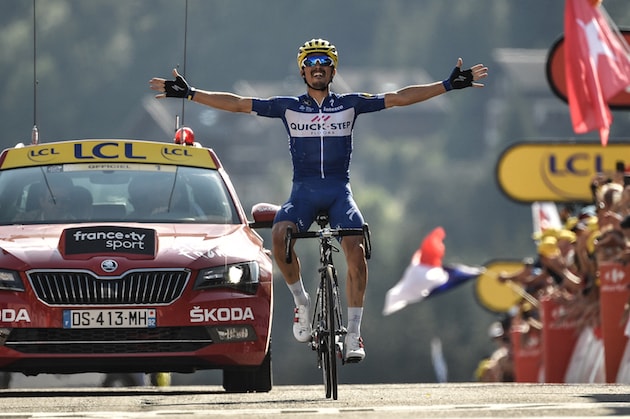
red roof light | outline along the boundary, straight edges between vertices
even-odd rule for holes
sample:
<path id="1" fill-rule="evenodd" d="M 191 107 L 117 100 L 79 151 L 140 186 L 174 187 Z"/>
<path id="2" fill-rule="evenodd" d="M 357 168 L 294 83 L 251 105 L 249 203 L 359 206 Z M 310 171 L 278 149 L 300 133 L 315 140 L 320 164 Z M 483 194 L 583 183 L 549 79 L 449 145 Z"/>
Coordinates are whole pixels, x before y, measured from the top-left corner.
<path id="1" fill-rule="evenodd" d="M 182 127 L 177 130 L 175 134 L 174 142 L 177 144 L 193 145 L 195 140 L 195 136 L 193 130 L 187 127 Z"/>

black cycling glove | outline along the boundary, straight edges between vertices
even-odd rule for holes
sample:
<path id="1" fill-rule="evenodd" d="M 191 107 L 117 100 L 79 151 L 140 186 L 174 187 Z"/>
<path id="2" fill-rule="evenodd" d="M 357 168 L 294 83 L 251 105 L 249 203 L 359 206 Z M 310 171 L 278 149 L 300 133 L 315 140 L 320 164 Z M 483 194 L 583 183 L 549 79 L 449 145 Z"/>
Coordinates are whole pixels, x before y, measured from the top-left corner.
<path id="1" fill-rule="evenodd" d="M 192 100 L 195 94 L 195 89 L 189 86 L 187 82 L 182 76 L 178 75 L 175 80 L 165 80 L 165 93 L 166 97 L 185 98 Z"/>
<path id="2" fill-rule="evenodd" d="M 442 82 L 447 92 L 453 89 L 461 89 L 472 86 L 473 80 L 472 69 L 462 70 L 456 66 L 453 70 L 451 74 L 447 79 Z"/>

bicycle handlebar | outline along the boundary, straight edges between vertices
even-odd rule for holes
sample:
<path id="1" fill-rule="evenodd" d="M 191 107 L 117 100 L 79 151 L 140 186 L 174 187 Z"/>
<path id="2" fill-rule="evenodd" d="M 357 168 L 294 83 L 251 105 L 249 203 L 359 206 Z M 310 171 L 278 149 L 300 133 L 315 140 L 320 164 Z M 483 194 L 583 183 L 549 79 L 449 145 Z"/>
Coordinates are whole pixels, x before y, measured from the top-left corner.
<path id="1" fill-rule="evenodd" d="M 333 237 L 354 236 L 358 236 L 363 235 L 363 229 L 355 228 L 357 229 L 331 229 L 327 228 L 316 231 L 312 231 L 300 232 L 292 233 L 292 238 L 296 239 L 303 238 L 310 238 Z"/>
<path id="2" fill-rule="evenodd" d="M 369 228 L 368 224 L 364 224 L 363 228 L 324 228 L 314 231 L 296 232 L 294 233 L 292 227 L 287 228 L 285 236 L 285 259 L 286 263 L 291 263 L 292 259 L 292 252 L 291 243 L 293 239 L 310 238 L 326 238 L 350 236 L 363 236 L 364 238 L 365 251 L 366 259 L 370 259 L 371 255 L 371 244 Z"/>

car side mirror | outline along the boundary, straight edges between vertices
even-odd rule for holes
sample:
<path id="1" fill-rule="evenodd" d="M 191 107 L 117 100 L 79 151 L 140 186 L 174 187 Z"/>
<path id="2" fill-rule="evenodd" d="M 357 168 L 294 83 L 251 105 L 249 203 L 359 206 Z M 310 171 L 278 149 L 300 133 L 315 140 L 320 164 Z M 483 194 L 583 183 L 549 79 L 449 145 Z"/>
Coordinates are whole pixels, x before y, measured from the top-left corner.
<path id="1" fill-rule="evenodd" d="M 281 207 L 278 205 L 266 203 L 258 203 L 253 206 L 251 212 L 253 219 L 254 220 L 249 222 L 249 226 L 252 228 L 271 228 L 276 214 L 280 209 Z"/>

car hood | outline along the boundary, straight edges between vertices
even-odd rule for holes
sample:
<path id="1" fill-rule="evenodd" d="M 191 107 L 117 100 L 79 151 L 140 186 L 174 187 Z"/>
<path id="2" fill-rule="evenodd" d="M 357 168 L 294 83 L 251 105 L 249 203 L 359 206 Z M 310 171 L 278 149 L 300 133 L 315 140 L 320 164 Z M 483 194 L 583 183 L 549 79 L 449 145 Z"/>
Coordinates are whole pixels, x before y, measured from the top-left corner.
<path id="1" fill-rule="evenodd" d="M 76 266 L 85 266 L 85 260 L 93 259 L 114 258 L 119 261 L 127 261 L 130 268 L 135 264 L 162 266 L 189 266 L 202 259 L 206 265 L 210 260 L 217 259 L 224 263 L 230 259 L 255 259 L 255 255 L 261 249 L 252 242 L 252 232 L 243 225 L 169 224 L 143 224 L 135 223 L 109 224 L 32 225 L 17 225 L 0 227 L 0 246 L 5 258 L 12 257 L 32 268 L 44 267 L 53 268 L 58 264 L 68 268 L 70 263 Z"/>

